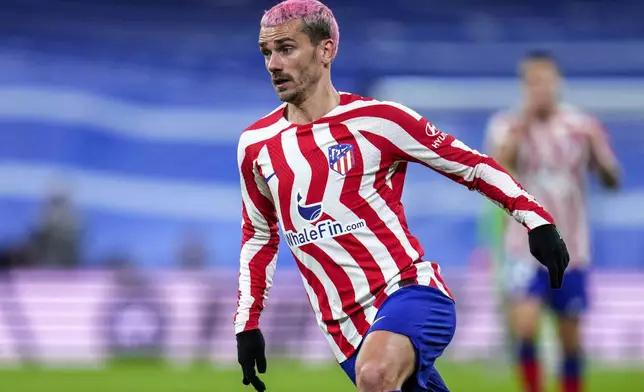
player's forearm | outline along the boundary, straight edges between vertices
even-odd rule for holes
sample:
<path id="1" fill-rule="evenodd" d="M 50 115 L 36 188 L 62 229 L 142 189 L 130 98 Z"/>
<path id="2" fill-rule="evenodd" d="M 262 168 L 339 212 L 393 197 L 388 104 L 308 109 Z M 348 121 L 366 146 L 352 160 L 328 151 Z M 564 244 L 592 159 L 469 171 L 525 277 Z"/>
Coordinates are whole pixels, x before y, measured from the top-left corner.
<path id="1" fill-rule="evenodd" d="M 234 325 L 234 329 L 236 334 L 241 332 L 255 329 L 259 329 L 259 321 L 262 309 L 259 309 L 251 306 L 247 308 L 238 308 L 235 319 Z M 248 315 L 241 319 L 239 315 L 244 315 L 244 314 Z"/>
<path id="2" fill-rule="evenodd" d="M 268 293 L 272 285 L 272 275 L 270 278 L 271 284 L 259 283 L 263 280 L 256 279 L 240 274 L 238 294 L 237 309 L 234 320 L 235 328 L 235 333 L 259 328 L 259 320 L 264 308 L 264 304 L 268 296 Z"/>
<path id="3" fill-rule="evenodd" d="M 554 224 L 554 220 L 550 215 L 516 180 L 508 171 L 495 160 L 489 157 L 484 156 L 480 156 L 479 161 L 473 168 L 473 180 L 472 188 L 477 190 L 503 209 L 512 216 L 515 220 L 523 225 L 530 230 L 545 224 Z"/>
<path id="4" fill-rule="evenodd" d="M 242 245 L 240 255 L 239 286 L 239 299 L 237 311 L 235 317 L 235 329 L 237 333 L 243 331 L 259 328 L 259 318 L 272 283 L 278 251 L 279 239 L 276 214 L 270 203 L 255 189 L 242 188 L 242 196 L 243 200 L 242 211 L 243 222 L 242 229 Z"/>
<path id="5" fill-rule="evenodd" d="M 245 224 L 243 230 L 243 243 L 240 255 L 240 264 L 238 288 L 238 303 L 234 321 L 236 333 L 247 330 L 259 328 L 259 319 L 273 281 L 278 251 L 279 237 L 277 230 L 264 230 L 260 228 L 250 229 Z"/>
<path id="6" fill-rule="evenodd" d="M 238 292 L 238 299 L 236 312 L 234 318 L 234 324 L 235 334 L 246 330 L 257 329 L 259 322 L 259 316 L 262 310 L 255 307 L 255 300 L 245 288 L 250 286 L 250 280 L 249 276 L 240 274 L 240 278 Z"/>

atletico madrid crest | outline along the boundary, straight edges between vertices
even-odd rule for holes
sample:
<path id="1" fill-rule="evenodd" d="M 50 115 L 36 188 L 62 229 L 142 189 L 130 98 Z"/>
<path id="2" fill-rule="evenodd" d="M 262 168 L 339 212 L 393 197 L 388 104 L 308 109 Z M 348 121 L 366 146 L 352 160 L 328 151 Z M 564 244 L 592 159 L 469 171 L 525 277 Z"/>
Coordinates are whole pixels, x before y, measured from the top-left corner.
<path id="1" fill-rule="evenodd" d="M 355 157 L 354 146 L 350 144 L 338 144 L 329 147 L 328 151 L 330 168 L 341 175 L 345 175 L 354 167 L 355 163 Z"/>

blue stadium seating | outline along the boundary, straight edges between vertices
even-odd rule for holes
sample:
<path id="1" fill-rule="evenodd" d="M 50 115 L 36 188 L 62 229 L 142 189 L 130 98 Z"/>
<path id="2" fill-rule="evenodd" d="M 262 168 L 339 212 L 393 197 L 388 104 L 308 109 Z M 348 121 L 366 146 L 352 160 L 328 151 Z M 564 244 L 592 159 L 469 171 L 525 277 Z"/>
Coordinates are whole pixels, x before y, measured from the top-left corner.
<path id="1" fill-rule="evenodd" d="M 0 176 L 3 166 L 11 168 L 81 170 L 95 177 L 107 175 L 136 181 L 210 187 L 204 192 L 238 189 L 235 136 L 260 113 L 275 106 L 275 98 L 256 47 L 257 24 L 266 1 L 244 1 L 244 6 L 218 5 L 214 2 L 167 0 L 161 1 L 92 1 L 74 2 L 34 0 L 4 2 L 0 9 L 0 98 L 34 96 L 43 100 L 38 113 L 29 102 L 0 104 Z M 632 50 L 644 37 L 644 10 L 636 1 L 605 2 L 496 2 L 494 7 L 471 1 L 355 1 L 350 4 L 336 0 L 327 2 L 335 8 L 342 28 L 341 53 L 334 68 L 336 86 L 345 91 L 366 92 L 372 79 L 394 73 L 485 76 L 490 75 L 513 75 L 517 55 L 539 43 L 554 49 L 571 75 L 643 75 L 644 51 Z M 131 205 L 105 208 L 106 202 L 87 196 L 80 202 L 87 231 L 85 263 L 93 267 L 114 252 L 130 253 L 143 267 L 167 267 L 176 265 L 176 250 L 181 234 L 194 225 L 204 231 L 213 254 L 212 264 L 235 265 L 239 246 L 238 204 L 212 199 L 212 210 L 206 203 L 174 213 L 155 214 L 153 207 L 136 212 Z M 410 224 L 424 244 L 429 258 L 450 265 L 466 264 L 476 243 L 476 214 L 440 214 L 431 217 L 408 210 Z M 644 264 L 643 226 L 596 226 L 595 231 L 596 264 L 607 267 L 642 268 Z M 644 147 L 644 117 L 614 116 L 605 121 L 625 170 L 625 192 L 642 192 L 644 177 L 638 172 Z M 26 185 L 16 192 L 12 178 L 0 178 L 0 217 L 0 243 L 23 237 L 38 215 L 41 201 Z M 198 117 L 213 111 L 211 136 L 165 138 L 132 136 L 132 130 L 141 128 L 136 121 L 150 121 L 150 111 L 159 119 L 165 111 L 198 111 Z M 479 149 L 489 111 L 426 112 L 436 124 L 449 124 L 458 137 Z M 44 107 L 47 95 L 66 97 L 68 93 L 81 94 L 67 105 L 80 105 L 79 114 L 58 101 L 53 109 Z M 420 184 L 437 180 L 431 173 L 416 167 L 410 171 L 409 182 Z M 610 48 L 611 59 L 601 53 L 590 53 L 587 48 Z M 119 186 L 115 185 L 110 203 L 117 203 Z M 226 114 L 237 117 L 237 124 L 230 125 Z M 145 197 L 154 197 L 151 186 L 145 189 Z M 127 106 L 127 111 L 118 112 L 119 105 Z M 203 217 L 194 212 L 203 206 Z M 176 128 L 173 133 L 192 132 Z M 601 195 L 593 184 L 593 195 Z"/>

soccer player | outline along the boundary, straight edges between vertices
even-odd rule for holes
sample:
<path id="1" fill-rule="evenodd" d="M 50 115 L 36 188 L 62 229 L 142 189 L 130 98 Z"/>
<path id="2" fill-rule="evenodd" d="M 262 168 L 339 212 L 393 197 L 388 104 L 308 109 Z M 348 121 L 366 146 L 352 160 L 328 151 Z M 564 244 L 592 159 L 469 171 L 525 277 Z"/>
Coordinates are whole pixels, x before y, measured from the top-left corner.
<path id="1" fill-rule="evenodd" d="M 420 163 L 472 190 L 477 190 L 504 208 L 529 231 L 527 241 L 536 257 L 550 268 L 551 286 L 559 288 L 568 260 L 567 249 L 550 216 L 498 163 L 435 127 L 418 113 L 401 105 L 336 91 L 331 82 L 330 69 L 339 47 L 339 29 L 331 10 L 316 0 L 288 0 L 273 7 L 262 17 L 258 43 L 274 88 L 283 104 L 242 132 L 237 152 L 241 183 L 243 220 L 238 305 L 234 320 L 243 383 L 263 392 L 265 386 L 256 373 L 266 372 L 265 343 L 258 323 L 275 271 L 279 237 L 278 223 L 295 259 L 318 323 L 341 367 L 361 392 L 412 392 L 448 390 L 433 364 L 454 336 L 456 321 L 454 302 L 435 262 L 424 259 L 421 244 L 409 231 L 400 198 L 408 162 Z M 441 194 L 427 194 L 427 203 L 437 202 Z"/>
<path id="2" fill-rule="evenodd" d="M 563 360 L 561 368 L 561 387 L 564 392 L 582 391 L 581 375 L 582 359 L 580 336 L 580 319 L 587 306 L 587 267 L 590 257 L 589 230 L 586 213 L 586 191 L 585 176 L 589 168 L 596 172 L 604 186 L 615 189 L 619 184 L 618 165 L 605 133 L 597 119 L 579 109 L 560 101 L 560 73 L 553 57 L 546 52 L 534 52 L 528 54 L 519 65 L 524 96 L 521 107 L 513 111 L 503 111 L 494 115 L 490 120 L 487 138 L 488 149 L 500 164 L 511 170 L 518 180 L 552 213 L 570 252 L 571 266 L 566 272 L 562 289 L 553 291 L 549 286 L 547 271 L 540 268 L 523 242 L 522 227 L 510 222 L 505 229 L 506 298 L 510 327 L 516 340 L 522 381 L 527 392 L 541 391 L 540 371 L 535 351 L 535 338 L 543 304 L 549 307 L 557 318 Z"/>

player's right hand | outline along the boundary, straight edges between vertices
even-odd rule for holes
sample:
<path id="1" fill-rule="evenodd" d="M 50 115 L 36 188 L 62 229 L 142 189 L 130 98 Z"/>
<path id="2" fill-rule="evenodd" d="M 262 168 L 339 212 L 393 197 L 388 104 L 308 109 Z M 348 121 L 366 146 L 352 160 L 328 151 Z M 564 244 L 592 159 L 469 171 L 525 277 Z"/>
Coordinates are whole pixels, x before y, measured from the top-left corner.
<path id="1" fill-rule="evenodd" d="M 266 372 L 267 364 L 265 354 L 265 343 L 262 332 L 258 329 L 240 332 L 236 335 L 238 356 L 238 361 L 242 368 L 243 377 L 242 381 L 244 385 L 252 385 L 256 391 L 261 392 L 266 390 L 265 384 L 258 377 L 255 370 L 256 365 L 257 371 L 262 374 Z"/>

